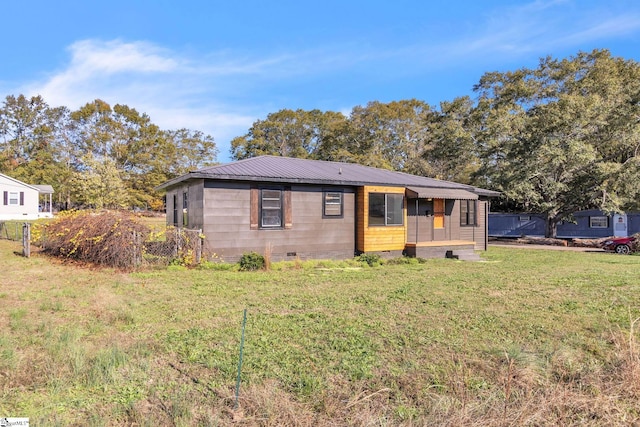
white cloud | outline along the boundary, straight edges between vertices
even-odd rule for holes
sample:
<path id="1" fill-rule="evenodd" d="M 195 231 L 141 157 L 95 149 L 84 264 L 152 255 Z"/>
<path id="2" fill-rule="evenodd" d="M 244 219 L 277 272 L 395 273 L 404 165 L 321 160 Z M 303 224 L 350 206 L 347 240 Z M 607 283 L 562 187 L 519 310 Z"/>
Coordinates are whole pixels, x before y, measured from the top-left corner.
<path id="1" fill-rule="evenodd" d="M 354 56 L 322 50 L 293 53 L 280 53 L 256 59 L 246 55 L 234 57 L 230 52 L 217 52 L 204 55 L 188 57 L 147 42 L 84 40 L 73 43 L 68 49 L 71 57 L 66 67 L 20 89 L 26 95 L 41 95 L 52 106 L 62 105 L 75 109 L 98 98 L 112 105 L 125 104 L 150 116 L 153 122 L 165 129 L 187 128 L 202 131 L 215 137 L 220 153 L 220 160 L 227 160 L 230 138 L 245 134 L 254 121 L 267 115 L 271 100 L 253 101 L 251 91 L 261 85 L 282 84 L 292 77 L 317 73 L 321 70 L 343 68 L 357 60 Z"/>
<path id="2" fill-rule="evenodd" d="M 283 58 L 267 59 L 253 63 L 248 61 L 222 62 L 220 57 L 211 65 L 179 56 L 173 52 L 145 42 L 82 40 L 69 46 L 71 58 L 66 67 L 40 81 L 31 83 L 19 90 L 27 95 L 41 95 L 52 106 L 62 105 L 75 109 L 95 99 L 101 99 L 111 104 L 125 104 L 149 115 L 154 123 L 165 129 L 187 128 L 202 131 L 213 136 L 217 140 L 221 160 L 227 160 L 228 142 L 232 137 L 244 134 L 256 118 L 255 111 L 247 111 L 246 107 L 231 104 L 221 97 L 216 96 L 216 92 L 230 92 L 230 77 L 245 74 L 259 74 L 266 68 L 274 65 Z"/>
<path id="3" fill-rule="evenodd" d="M 189 128 L 211 134 L 217 140 L 221 160 L 228 160 L 229 141 L 232 137 L 245 134 L 253 122 L 280 108 L 300 108 L 295 103 L 306 99 L 308 105 L 331 97 L 345 115 L 351 112 L 344 105 L 354 98 L 344 99 L 340 94 L 320 93 L 333 87 L 332 78 L 360 79 L 364 88 L 394 83 L 406 77 L 415 78 L 435 71 L 452 70 L 465 66 L 483 71 L 488 67 L 511 65 L 516 61 L 554 54 L 563 49 L 583 49 L 583 45 L 636 33 L 640 28 L 640 14 L 626 11 L 623 6 L 607 8 L 598 4 L 583 8 L 576 0 L 539 0 L 516 6 L 490 9 L 456 32 L 390 41 L 385 47 L 367 44 L 365 34 L 360 41 L 342 40 L 331 45 L 316 45 L 302 51 L 277 51 L 258 56 L 249 51 L 177 52 L 149 42 L 113 40 L 80 40 L 69 46 L 70 59 L 64 67 L 17 90 L 26 95 L 40 94 L 52 106 L 62 105 L 75 109 L 98 98 L 112 104 L 125 104 L 149 115 L 153 122 L 166 129 Z M 337 92 L 346 86 L 335 84 Z"/>
<path id="4" fill-rule="evenodd" d="M 88 75 L 95 73 L 112 74 L 125 71 L 146 72 L 168 72 L 174 70 L 178 65 L 176 59 L 164 56 L 169 52 L 164 52 L 156 46 L 146 42 L 136 42 L 128 43 L 117 40 L 103 42 L 95 40 L 83 40 L 72 44 L 69 49 L 72 53 L 71 70 L 81 75 Z"/>
<path id="5" fill-rule="evenodd" d="M 623 7 L 610 8 L 603 4 L 588 8 L 575 1 L 565 0 L 556 0 L 544 1 L 538 0 L 526 4 L 487 11 L 486 20 L 480 20 L 473 32 L 442 46 L 441 52 L 443 61 L 452 61 L 456 59 L 483 60 L 498 58 L 502 60 L 551 54 L 559 49 L 583 49 L 584 45 L 606 41 L 612 38 L 636 32 L 640 29 L 640 15 L 636 12 L 630 12 Z"/>

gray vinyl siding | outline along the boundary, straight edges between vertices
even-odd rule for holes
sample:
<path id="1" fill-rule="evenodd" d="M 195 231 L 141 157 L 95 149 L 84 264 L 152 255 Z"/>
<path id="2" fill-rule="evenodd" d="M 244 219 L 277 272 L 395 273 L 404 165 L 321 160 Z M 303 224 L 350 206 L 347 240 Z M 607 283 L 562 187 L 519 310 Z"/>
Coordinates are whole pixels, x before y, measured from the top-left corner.
<path id="1" fill-rule="evenodd" d="M 186 228 L 193 229 L 203 229 L 203 195 L 202 180 L 195 180 L 186 185 L 175 188 L 166 193 L 166 215 L 167 225 L 171 226 L 175 224 L 179 227 L 183 227 L 183 210 L 184 194 L 187 193 L 188 202 L 187 200 L 187 223 Z M 177 211 L 178 218 L 174 223 L 174 195 L 176 199 Z"/>
<path id="2" fill-rule="evenodd" d="M 407 242 L 414 243 L 453 240 L 458 240 L 460 232 L 459 228 L 459 211 L 456 214 L 457 201 L 451 200 L 445 200 L 445 205 L 444 228 L 438 229 L 433 227 L 434 219 L 434 206 L 433 202 L 425 199 L 418 199 L 418 215 L 416 218 L 416 199 L 407 199 Z"/>
<path id="3" fill-rule="evenodd" d="M 292 227 L 288 229 L 265 229 L 251 230 L 250 225 L 250 183 L 224 183 L 207 181 L 204 186 L 202 215 L 206 249 L 224 261 L 234 262 L 244 253 L 254 251 L 264 255 L 267 245 L 271 245 L 272 260 L 290 259 L 331 258 L 353 258 L 355 247 L 355 192 L 348 187 L 334 187 L 330 189 L 343 191 L 343 218 L 322 218 L 323 198 L 323 186 L 291 186 Z"/>
<path id="4" fill-rule="evenodd" d="M 433 202 L 423 199 L 407 199 L 407 241 L 412 243 L 423 242 L 428 242 L 433 240 Z M 418 214 L 416 218 L 416 200 L 417 200 L 418 204 L 417 208 Z"/>
<path id="5" fill-rule="evenodd" d="M 485 229 L 487 209 L 488 204 L 487 201 L 479 200 L 477 203 L 477 209 L 476 216 L 477 222 L 476 226 L 459 226 L 460 236 L 460 240 L 475 241 L 475 250 L 486 250 L 486 240 Z M 457 207 L 458 217 L 458 224 L 460 224 L 459 217 L 460 214 L 459 203 Z"/>

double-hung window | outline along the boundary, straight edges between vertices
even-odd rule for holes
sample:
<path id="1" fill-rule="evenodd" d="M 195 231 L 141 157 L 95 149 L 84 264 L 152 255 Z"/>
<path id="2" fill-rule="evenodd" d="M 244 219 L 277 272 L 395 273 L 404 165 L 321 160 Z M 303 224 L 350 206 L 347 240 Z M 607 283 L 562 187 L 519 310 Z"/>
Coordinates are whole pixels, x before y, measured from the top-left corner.
<path id="1" fill-rule="evenodd" d="M 260 228 L 283 228 L 283 191 L 278 189 L 261 189 L 260 194 Z"/>
<path id="2" fill-rule="evenodd" d="M 392 226 L 403 225 L 403 194 L 373 193 L 369 193 L 369 226 Z"/>
<path id="3" fill-rule="evenodd" d="M 473 226 L 477 225 L 476 210 L 476 200 L 460 200 L 460 226 Z"/>
<path id="4" fill-rule="evenodd" d="M 8 203 L 10 205 L 19 205 L 19 192 L 9 192 L 9 196 Z"/>
<path id="5" fill-rule="evenodd" d="M 24 192 L 10 191 L 2 191 L 3 197 L 2 205 L 7 205 L 18 206 L 16 205 L 24 206 Z"/>

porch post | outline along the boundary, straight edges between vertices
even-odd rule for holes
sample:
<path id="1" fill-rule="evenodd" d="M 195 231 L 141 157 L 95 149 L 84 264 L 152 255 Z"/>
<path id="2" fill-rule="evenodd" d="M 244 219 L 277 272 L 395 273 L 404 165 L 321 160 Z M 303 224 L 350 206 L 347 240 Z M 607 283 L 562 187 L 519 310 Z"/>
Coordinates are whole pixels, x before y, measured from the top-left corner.
<path id="1" fill-rule="evenodd" d="M 415 241 L 416 245 L 418 244 L 418 240 L 419 232 L 418 234 L 419 218 L 419 210 L 418 212 L 419 204 L 419 200 L 417 197 L 415 200 L 415 229 L 416 227 L 415 236 Z"/>

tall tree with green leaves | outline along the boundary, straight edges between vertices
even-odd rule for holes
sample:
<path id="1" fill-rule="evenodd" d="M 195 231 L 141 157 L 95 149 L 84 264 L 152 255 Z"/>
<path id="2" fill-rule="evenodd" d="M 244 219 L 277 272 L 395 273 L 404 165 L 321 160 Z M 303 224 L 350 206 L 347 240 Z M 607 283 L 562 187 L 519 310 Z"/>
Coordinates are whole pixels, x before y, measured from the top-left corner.
<path id="1" fill-rule="evenodd" d="M 432 109 L 426 117 L 424 123 L 426 138 L 425 144 L 421 156 L 422 163 L 421 174 L 439 179 L 469 184 L 473 183 L 475 174 L 480 167 L 476 151 L 476 124 L 473 113 L 475 105 L 469 97 L 460 97 L 450 101 L 441 101 L 439 109 Z"/>
<path id="2" fill-rule="evenodd" d="M 544 58 L 536 69 L 521 69 L 513 72 L 485 74 L 475 88 L 479 95 L 479 100 L 475 113 L 480 127 L 477 137 L 483 165 L 479 173 L 482 184 L 503 192 L 519 209 L 546 213 L 548 220 L 547 236 L 555 236 L 557 224 L 577 210 L 591 208 L 600 208 L 608 211 L 638 208 L 638 189 L 640 185 L 638 166 L 640 113 L 640 65 L 634 61 L 612 57 L 607 50 L 596 50 L 563 60 Z"/>
<path id="3" fill-rule="evenodd" d="M 7 96 L 0 110 L 0 172 L 11 174 L 15 178 L 31 182 L 35 179 L 46 178 L 53 162 L 55 114 L 42 97 L 38 96 L 28 98 L 23 95 L 16 96 Z"/>
<path id="4" fill-rule="evenodd" d="M 128 204 L 140 207 L 159 206 L 161 195 L 155 192 L 154 188 L 161 183 L 191 169 L 211 165 L 216 161 L 217 151 L 213 138 L 198 131 L 183 129 L 175 131 L 164 131 L 152 122 L 149 116 L 125 105 L 118 104 L 113 107 L 101 100 L 96 100 L 85 105 L 71 114 L 72 127 L 77 150 L 91 154 L 80 159 L 82 164 L 78 165 L 78 171 L 101 175 L 94 169 L 99 165 L 102 170 L 113 174 L 113 168 L 117 171 L 127 194 Z"/>
<path id="5" fill-rule="evenodd" d="M 121 172 L 116 166 L 115 161 L 109 158 L 97 160 L 93 158 L 91 152 L 83 157 L 84 170 L 75 172 L 71 180 L 76 203 L 83 207 L 98 209 L 106 208 L 115 209 L 121 209 L 131 206 L 131 202 L 130 197 L 124 182 L 121 177 Z"/>
<path id="6" fill-rule="evenodd" d="M 231 155 L 237 160 L 262 155 L 271 155 L 304 158 L 317 158 L 321 155 L 324 139 L 330 137 L 331 127 L 336 128 L 335 123 L 344 122 L 344 117 L 341 113 L 323 112 L 316 110 L 306 111 L 301 109 L 295 110 L 284 109 L 274 113 L 269 114 L 265 120 L 256 120 L 246 135 L 234 138 L 231 142 Z"/>
<path id="7" fill-rule="evenodd" d="M 425 118 L 431 112 L 431 107 L 423 101 L 413 99 L 384 103 L 377 101 L 370 102 L 365 106 L 357 106 L 353 108 L 349 117 L 349 128 L 344 149 L 352 155 L 346 160 L 370 166 L 415 173 L 421 173 L 424 166 L 421 162 L 425 147 L 428 129 Z"/>

